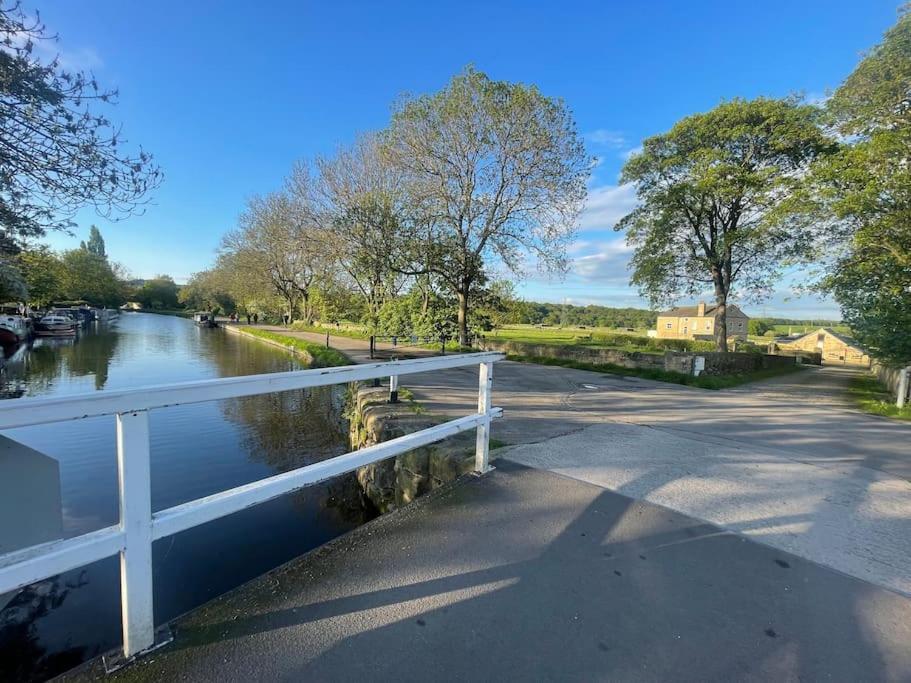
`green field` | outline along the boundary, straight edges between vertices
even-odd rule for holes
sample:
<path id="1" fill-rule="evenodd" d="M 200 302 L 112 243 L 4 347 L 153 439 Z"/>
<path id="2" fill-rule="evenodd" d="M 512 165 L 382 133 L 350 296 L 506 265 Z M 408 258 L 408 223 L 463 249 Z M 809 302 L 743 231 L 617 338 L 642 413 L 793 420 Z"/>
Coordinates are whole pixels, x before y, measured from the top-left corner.
<path id="1" fill-rule="evenodd" d="M 613 328 L 555 327 L 542 327 L 530 325 L 507 325 L 483 334 L 485 339 L 493 341 L 511 341 L 521 343 L 612 349 L 621 351 L 660 354 L 668 350 L 687 351 L 711 351 L 715 346 L 710 342 L 684 340 L 649 338 L 646 330 L 628 331 L 624 329 Z"/>

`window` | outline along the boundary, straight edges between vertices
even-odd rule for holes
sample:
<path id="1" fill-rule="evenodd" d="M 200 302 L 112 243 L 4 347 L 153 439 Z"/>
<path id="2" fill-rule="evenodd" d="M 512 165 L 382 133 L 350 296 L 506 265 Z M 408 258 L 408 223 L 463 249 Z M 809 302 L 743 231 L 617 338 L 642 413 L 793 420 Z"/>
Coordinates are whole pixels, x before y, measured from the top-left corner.
<path id="1" fill-rule="evenodd" d="M 708 321 L 705 322 L 705 328 L 706 330 L 710 330 L 711 328 L 711 321 L 706 320 Z"/>
<path id="2" fill-rule="evenodd" d="M 669 322 L 666 324 L 666 328 L 668 329 L 672 329 L 673 325 L 671 322 Z"/>

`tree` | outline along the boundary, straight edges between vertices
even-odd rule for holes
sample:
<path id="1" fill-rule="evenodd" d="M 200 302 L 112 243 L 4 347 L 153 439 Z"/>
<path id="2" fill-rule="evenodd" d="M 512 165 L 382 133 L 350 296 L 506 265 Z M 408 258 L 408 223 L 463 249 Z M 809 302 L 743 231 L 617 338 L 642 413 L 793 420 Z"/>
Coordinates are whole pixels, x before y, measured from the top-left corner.
<path id="1" fill-rule="evenodd" d="M 380 308 L 401 290 L 404 282 L 401 270 L 414 270 L 408 266 L 408 243 L 404 235 L 403 217 L 407 212 L 401 190 L 401 177 L 383 156 L 383 151 L 374 136 L 361 137 L 350 149 L 342 149 L 332 158 L 319 157 L 316 161 L 319 177 L 316 183 L 311 183 L 308 169 L 301 164 L 296 167 L 290 183 L 291 191 L 300 196 L 306 194 L 313 196 L 317 218 L 331 237 L 337 266 L 360 293 L 364 303 L 364 321 L 370 331 L 378 330 Z"/>
<path id="2" fill-rule="evenodd" d="M 751 336 L 763 336 L 770 331 L 774 331 L 774 327 L 764 320 L 755 318 L 748 321 L 748 331 Z"/>
<path id="3" fill-rule="evenodd" d="M 63 291 L 64 267 L 59 257 L 44 245 L 23 251 L 16 257 L 18 262 L 20 271 L 24 274 L 25 283 L 28 291 L 27 303 L 36 307 L 43 308 L 64 297 Z"/>
<path id="4" fill-rule="evenodd" d="M 809 182 L 812 218 L 830 217 L 821 241 L 832 262 L 821 284 L 841 306 L 843 318 L 857 340 L 883 361 L 898 364 L 911 364 L 911 230 L 911 19 L 907 5 L 895 26 L 886 33 L 882 42 L 867 54 L 826 104 L 837 130 L 851 142 L 837 154 L 816 164 Z"/>
<path id="5" fill-rule="evenodd" d="M 104 258 L 90 252 L 86 249 L 79 248 L 63 252 L 61 261 L 63 266 L 62 290 L 67 299 L 77 301 L 85 301 L 96 306 L 117 307 L 124 301 L 123 284 L 111 264 Z"/>
<path id="6" fill-rule="evenodd" d="M 28 291 L 25 279 L 16 261 L 8 257 L 0 257 L 0 302 L 17 301 L 24 301 L 28 296 Z"/>
<path id="7" fill-rule="evenodd" d="M 96 226 L 92 225 L 90 228 L 90 234 L 88 242 L 84 241 L 80 243 L 80 248 L 84 249 L 95 255 L 103 258 L 107 258 L 105 242 L 100 232 Z"/>
<path id="8" fill-rule="evenodd" d="M 718 312 L 715 328 L 716 347 L 721 351 L 727 351 L 726 305 L 736 285 L 747 299 L 762 300 L 785 262 L 807 252 L 812 241 L 806 224 L 779 211 L 780 206 L 797 185 L 809 164 L 835 147 L 819 126 L 820 110 L 792 99 L 760 99 L 725 102 L 709 112 L 686 117 L 666 133 L 645 140 L 642 152 L 633 156 L 624 166 L 621 181 L 636 183 L 639 205 L 614 228 L 626 231 L 628 245 L 634 246 L 632 283 L 655 304 L 669 303 L 684 294 L 697 295 L 707 286 L 712 287 Z"/>
<path id="9" fill-rule="evenodd" d="M 570 112 L 561 101 L 545 97 L 535 87 L 493 80 L 470 67 L 452 79 L 448 86 L 438 93 L 404 100 L 395 110 L 386 140 L 390 161 L 401 173 L 415 215 L 409 229 L 426 251 L 425 269 L 444 280 L 458 299 L 458 321 L 460 342 L 467 343 L 471 291 L 489 258 L 496 257 L 515 274 L 522 273 L 525 255 L 530 254 L 543 269 L 559 270 L 565 268 L 565 249 L 575 233 L 577 219 L 583 205 L 590 165 Z"/>
<path id="10" fill-rule="evenodd" d="M 255 278 L 265 276 L 275 294 L 284 300 L 287 318 L 292 321 L 299 311 L 306 323 L 312 322 L 315 313 L 311 298 L 313 288 L 326 273 L 330 263 L 327 253 L 329 248 L 322 232 L 313 220 L 311 211 L 303 204 L 303 195 L 293 196 L 286 193 L 275 193 L 262 197 L 254 197 L 248 203 L 247 209 L 241 217 L 239 229 L 226 236 L 222 250 L 234 269 Z"/>
<path id="11" fill-rule="evenodd" d="M 15 253 L 26 239 L 40 236 L 47 230 L 67 230 L 72 224 L 70 218 L 83 206 L 92 206 L 103 217 L 115 218 L 130 214 L 145 202 L 149 191 L 159 184 L 162 176 L 149 154 L 141 150 L 133 154 L 122 152 L 123 139 L 119 128 L 97 111 L 97 107 L 115 102 L 117 93 L 100 87 L 93 75 L 65 70 L 57 58 L 46 63 L 37 57 L 35 47 L 36 43 L 56 40 L 38 19 L 26 16 L 16 4 L 0 7 L 0 144 L 4 152 L 0 156 L 0 252 Z"/>
<path id="12" fill-rule="evenodd" d="M 178 295 L 179 287 L 169 275 L 159 275 L 154 278 L 144 282 L 135 295 L 135 300 L 142 304 L 144 308 L 159 309 L 176 309 L 179 304 Z"/>

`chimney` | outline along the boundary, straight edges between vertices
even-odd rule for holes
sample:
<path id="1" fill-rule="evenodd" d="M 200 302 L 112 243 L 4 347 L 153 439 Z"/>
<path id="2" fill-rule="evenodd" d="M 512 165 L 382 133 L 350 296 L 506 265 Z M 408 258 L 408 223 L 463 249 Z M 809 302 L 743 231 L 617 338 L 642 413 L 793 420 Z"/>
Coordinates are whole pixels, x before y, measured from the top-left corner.
<path id="1" fill-rule="evenodd" d="M 699 302 L 697 306 L 697 317 L 704 317 L 706 304 L 703 302 Z"/>

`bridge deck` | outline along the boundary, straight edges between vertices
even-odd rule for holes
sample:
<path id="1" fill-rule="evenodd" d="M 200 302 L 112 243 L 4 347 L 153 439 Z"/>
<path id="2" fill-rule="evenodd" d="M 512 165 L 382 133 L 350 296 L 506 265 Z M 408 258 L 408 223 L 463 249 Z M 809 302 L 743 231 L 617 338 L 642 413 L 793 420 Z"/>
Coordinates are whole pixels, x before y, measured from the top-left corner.
<path id="1" fill-rule="evenodd" d="M 859 680 L 907 679 L 911 673 L 911 600 L 677 513 L 582 482 L 500 461 L 496 472 L 440 490 L 405 509 L 379 519 L 207 605 L 175 624 L 175 642 L 114 675 L 118 679 L 177 680 L 689 680 L 771 679 L 776 680 Z M 104 676 L 98 662 L 70 675 L 75 679 Z"/>

